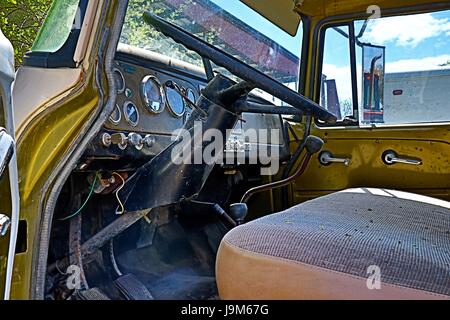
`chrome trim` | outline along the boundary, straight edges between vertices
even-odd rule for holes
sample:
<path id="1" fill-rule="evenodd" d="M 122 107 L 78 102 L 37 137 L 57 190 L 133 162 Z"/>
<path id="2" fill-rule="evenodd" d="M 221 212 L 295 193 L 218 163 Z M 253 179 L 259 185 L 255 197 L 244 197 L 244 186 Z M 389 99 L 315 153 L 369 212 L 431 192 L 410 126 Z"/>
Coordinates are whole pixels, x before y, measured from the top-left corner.
<path id="1" fill-rule="evenodd" d="M 131 101 L 126 101 L 123 106 L 123 113 L 126 120 L 131 126 L 136 127 L 139 123 L 140 117 L 139 110 L 135 103 L 134 103 Z M 131 121 L 129 118 L 127 110 L 127 106 L 129 105 L 131 104 L 135 107 L 137 116 L 137 118 L 136 122 Z"/>
<path id="2" fill-rule="evenodd" d="M 142 101 L 147 109 L 149 111 L 155 114 L 159 114 L 164 111 L 165 107 L 165 101 L 166 101 L 164 88 L 162 86 L 160 81 L 156 77 L 151 75 L 146 75 L 141 82 L 140 88 L 140 92 L 142 100 Z M 160 111 L 156 111 L 151 108 L 149 99 L 145 90 L 145 85 L 148 81 L 152 81 L 159 88 L 160 96 L 160 100 L 161 106 L 159 110 Z"/>
<path id="3" fill-rule="evenodd" d="M 190 98 L 189 97 L 189 95 L 191 92 L 194 98 L 193 101 L 190 102 L 193 102 L 195 104 L 197 100 L 196 96 L 195 91 L 190 88 L 187 88 L 186 91 L 186 97 Z"/>
<path id="4" fill-rule="evenodd" d="M 385 152 L 384 153 L 382 157 L 383 162 L 388 165 L 392 165 L 398 163 L 410 165 L 422 165 L 422 160 L 418 159 L 412 159 L 399 157 L 397 153 L 393 150 L 389 150 Z"/>
<path id="5" fill-rule="evenodd" d="M 109 120 L 112 124 L 117 126 L 120 122 L 122 118 L 122 110 L 118 104 L 116 104 L 115 109 L 114 109 L 112 114 L 109 116 Z M 116 110 L 117 109 L 119 116 L 119 117 L 116 121 L 112 116 Z"/>
<path id="6" fill-rule="evenodd" d="M 117 88 L 117 94 L 123 94 L 126 88 L 126 81 L 124 76 L 122 72 L 118 68 L 114 68 L 113 71 L 114 80 L 115 82 L 116 73 L 118 73 L 119 74 L 121 78 L 123 83 L 123 87 L 121 88 Z"/>
<path id="7" fill-rule="evenodd" d="M 321 164 L 326 166 L 331 164 L 334 163 L 341 163 L 345 166 L 348 167 L 350 163 L 350 158 L 340 158 L 334 157 L 334 156 L 331 152 L 327 151 L 323 151 L 319 156 L 319 161 Z"/>
<path id="8" fill-rule="evenodd" d="M 4 171 L 9 164 L 11 160 L 14 153 L 14 141 L 12 137 L 2 128 L 0 128 L 0 179 L 3 175 Z"/>
<path id="9" fill-rule="evenodd" d="M 9 217 L 3 214 L 0 214 L 0 237 L 2 237 L 6 236 L 7 232 L 8 232 L 11 225 L 11 222 Z"/>
<path id="10" fill-rule="evenodd" d="M 165 96 L 165 100 L 167 105 L 170 112 L 174 117 L 181 118 L 185 114 L 186 108 L 186 103 L 184 98 L 177 90 L 169 88 L 165 85 L 164 84 Z M 171 89 L 181 97 L 181 99 L 183 106 L 183 111 L 180 113 L 175 112 L 171 104 L 170 103 L 167 90 L 170 89 Z M 174 82 L 175 85 L 181 88 L 178 84 Z"/>

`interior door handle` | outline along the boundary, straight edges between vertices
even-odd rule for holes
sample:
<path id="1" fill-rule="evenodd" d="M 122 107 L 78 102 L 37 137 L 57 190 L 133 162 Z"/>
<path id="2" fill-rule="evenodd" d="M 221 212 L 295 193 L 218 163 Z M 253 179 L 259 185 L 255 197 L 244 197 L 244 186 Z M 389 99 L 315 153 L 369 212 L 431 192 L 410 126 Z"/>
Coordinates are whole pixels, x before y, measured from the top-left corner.
<path id="1" fill-rule="evenodd" d="M 350 163 L 350 159 L 348 158 L 342 158 L 334 157 L 334 156 L 331 152 L 327 151 L 323 151 L 319 156 L 319 162 L 323 165 L 329 165 L 333 163 L 341 163 L 348 167 Z"/>
<path id="2" fill-rule="evenodd" d="M 422 165 L 422 161 L 419 159 L 415 159 L 405 158 L 399 157 L 397 153 L 396 152 L 392 150 L 388 150 L 383 153 L 382 158 L 383 162 L 388 165 L 392 165 L 398 163 L 412 165 Z"/>

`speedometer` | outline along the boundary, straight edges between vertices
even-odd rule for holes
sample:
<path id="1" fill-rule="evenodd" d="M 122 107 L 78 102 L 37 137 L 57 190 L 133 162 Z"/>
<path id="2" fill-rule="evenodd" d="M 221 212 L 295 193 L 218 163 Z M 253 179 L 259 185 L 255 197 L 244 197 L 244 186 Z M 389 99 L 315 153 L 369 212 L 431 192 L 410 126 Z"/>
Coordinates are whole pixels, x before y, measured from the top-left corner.
<path id="1" fill-rule="evenodd" d="M 155 76 L 148 76 L 144 77 L 141 83 L 141 94 L 142 100 L 147 109 L 153 113 L 160 113 L 164 110 L 165 104 L 165 95 L 164 90 L 161 85 L 159 81 Z"/>
<path id="2" fill-rule="evenodd" d="M 183 115 L 185 111 L 185 105 L 184 100 L 180 93 L 176 90 L 165 85 L 165 89 L 166 99 L 169 109 L 174 116 L 179 117 L 183 116 Z"/>

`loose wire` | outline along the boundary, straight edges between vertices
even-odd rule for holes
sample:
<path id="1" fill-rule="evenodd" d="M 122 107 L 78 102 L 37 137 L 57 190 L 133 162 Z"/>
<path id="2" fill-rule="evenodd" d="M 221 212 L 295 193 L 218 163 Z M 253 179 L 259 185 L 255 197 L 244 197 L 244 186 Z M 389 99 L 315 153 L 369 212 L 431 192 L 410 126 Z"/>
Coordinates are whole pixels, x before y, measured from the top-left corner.
<path id="1" fill-rule="evenodd" d="M 119 215 L 123 214 L 125 211 L 124 205 L 123 204 L 121 200 L 120 201 L 119 193 L 123 188 L 125 185 L 125 181 L 123 177 L 119 174 L 117 172 L 113 172 L 113 175 L 119 176 L 122 181 L 122 185 L 116 190 L 115 194 L 120 207 L 120 211 L 116 210 L 116 214 Z"/>
<path id="2" fill-rule="evenodd" d="M 70 219 L 80 214 L 87 204 L 91 197 L 94 191 L 97 180 L 98 174 L 98 172 L 96 172 L 94 179 L 94 181 L 93 181 L 88 195 L 85 201 L 79 209 L 74 213 L 66 217 L 59 219 L 61 221 L 65 221 Z"/>

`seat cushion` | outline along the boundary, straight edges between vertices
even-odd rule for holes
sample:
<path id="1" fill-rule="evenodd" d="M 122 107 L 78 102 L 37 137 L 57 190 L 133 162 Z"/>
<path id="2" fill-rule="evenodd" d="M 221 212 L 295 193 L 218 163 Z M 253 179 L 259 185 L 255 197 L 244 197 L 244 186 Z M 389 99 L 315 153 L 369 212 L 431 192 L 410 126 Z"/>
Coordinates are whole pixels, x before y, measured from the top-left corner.
<path id="1" fill-rule="evenodd" d="M 217 257 L 216 274 L 220 297 L 224 299 L 441 299 L 450 297 L 450 202 L 404 192 L 382 189 L 360 188 L 346 190 L 306 202 L 282 212 L 264 217 L 234 228 L 223 238 Z"/>

